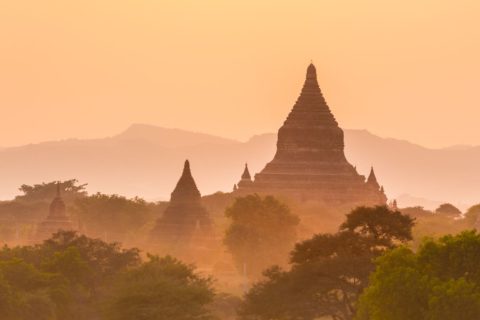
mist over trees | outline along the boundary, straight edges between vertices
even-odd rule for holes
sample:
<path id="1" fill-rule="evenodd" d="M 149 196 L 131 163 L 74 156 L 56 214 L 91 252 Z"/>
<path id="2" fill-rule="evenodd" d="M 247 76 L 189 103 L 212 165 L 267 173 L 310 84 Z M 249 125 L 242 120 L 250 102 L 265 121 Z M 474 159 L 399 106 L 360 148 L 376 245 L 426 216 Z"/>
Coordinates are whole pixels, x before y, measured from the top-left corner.
<path id="1" fill-rule="evenodd" d="M 211 312 L 206 306 L 213 301 L 214 295 L 211 278 L 199 276 L 193 266 L 187 265 L 171 257 L 148 256 L 148 260 L 142 262 L 139 249 L 122 249 L 118 243 L 107 243 L 97 239 L 92 239 L 70 231 L 61 231 L 40 245 L 9 248 L 4 246 L 0 253 L 0 319 L 4 320 L 71 319 L 191 319 L 212 319 Z"/>
<path id="2" fill-rule="evenodd" d="M 311 320 L 323 317 L 342 320 L 350 319 L 354 316 L 358 297 L 368 284 L 368 277 L 374 269 L 373 259 L 389 249 L 412 239 L 411 231 L 414 219 L 382 206 L 372 208 L 360 207 L 350 213 L 336 234 L 318 234 L 311 238 L 296 245 L 290 256 L 291 270 L 284 271 L 275 265 L 264 273 L 266 279 L 256 283 L 246 295 L 240 310 L 241 319 L 252 319 L 265 320 L 270 319 L 303 320 Z"/>
<path id="3" fill-rule="evenodd" d="M 282 264 L 286 262 L 288 256 L 288 252 L 292 249 L 296 239 L 296 227 L 299 223 L 299 218 L 291 213 L 288 206 L 271 196 L 262 197 L 256 194 L 243 197 L 236 198 L 232 206 L 227 208 L 225 214 L 232 222 L 225 234 L 224 243 L 232 255 L 238 270 L 246 273 L 248 277 L 254 279 L 259 277 L 264 269 L 275 264 Z"/>
<path id="4" fill-rule="evenodd" d="M 151 203 L 139 198 L 129 199 L 118 195 L 86 194 L 84 185 L 73 179 L 65 181 L 21 186 L 21 195 L 10 201 L 0 201 L 0 240 L 14 245 L 0 249 L 0 319 L 16 320 L 31 319 L 180 319 L 311 320 L 323 317 L 340 320 L 355 319 L 457 319 L 462 310 L 461 319 L 475 319 L 479 305 L 476 274 L 479 235 L 472 231 L 450 236 L 479 226 L 480 206 L 473 206 L 463 214 L 449 204 L 442 205 L 435 212 L 419 207 L 392 209 L 384 206 L 355 208 L 338 221 L 336 232 L 308 233 L 323 226 L 311 217 L 320 213 L 330 217 L 342 217 L 340 212 L 316 211 L 315 203 L 301 204 L 270 196 L 248 195 L 235 198 L 227 194 L 217 193 L 201 199 L 212 215 L 217 242 L 226 245 L 220 249 L 209 247 L 191 255 L 195 259 L 181 261 L 165 252 L 148 255 L 135 248 L 125 249 L 128 245 L 148 250 L 147 235 L 163 212 L 168 203 Z M 68 212 L 80 231 L 59 232 L 43 242 L 34 245 L 30 237 L 35 231 L 35 224 L 45 218 L 58 184 Z M 221 268 L 210 265 L 220 258 Z M 434 236 L 428 240 L 422 240 L 425 236 Z"/>

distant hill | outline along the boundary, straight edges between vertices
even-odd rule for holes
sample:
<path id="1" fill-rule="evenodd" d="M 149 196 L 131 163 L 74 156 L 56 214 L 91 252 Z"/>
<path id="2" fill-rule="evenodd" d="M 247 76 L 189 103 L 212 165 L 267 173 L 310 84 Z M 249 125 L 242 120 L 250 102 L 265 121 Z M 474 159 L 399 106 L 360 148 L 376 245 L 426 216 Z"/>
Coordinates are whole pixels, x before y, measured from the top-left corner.
<path id="1" fill-rule="evenodd" d="M 252 173 L 260 171 L 275 153 L 276 134 L 255 135 L 246 143 L 205 134 L 140 124 L 136 124 L 118 135 L 102 139 L 82 140 L 65 140 L 0 149 L 0 197 L 4 199 L 12 198 L 21 184 L 29 184 L 62 179 L 76 178 L 83 182 L 89 182 L 89 192 L 117 193 L 132 197 L 136 195 L 149 199 L 168 199 L 182 170 L 183 162 L 186 158 L 191 160 L 192 170 L 199 188 L 204 195 L 219 191 L 230 191 L 241 175 L 245 161 L 249 163 Z M 405 141 L 381 138 L 363 130 L 345 130 L 346 156 L 360 173 L 367 174 L 373 164 L 378 178 L 385 187 L 388 196 L 392 198 L 401 197 L 405 202 L 399 205 L 412 205 L 421 198 L 425 199 L 424 203 L 415 203 L 426 206 L 437 201 L 448 201 L 461 206 L 480 202 L 480 147 L 465 146 L 442 149 L 429 149 Z"/>

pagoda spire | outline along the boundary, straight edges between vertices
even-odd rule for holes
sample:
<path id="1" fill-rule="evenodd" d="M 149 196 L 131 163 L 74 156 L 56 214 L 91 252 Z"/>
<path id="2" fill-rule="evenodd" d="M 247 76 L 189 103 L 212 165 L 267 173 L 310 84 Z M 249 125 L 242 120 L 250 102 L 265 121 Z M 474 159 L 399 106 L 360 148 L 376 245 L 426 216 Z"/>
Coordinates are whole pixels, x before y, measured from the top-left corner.
<path id="1" fill-rule="evenodd" d="M 174 201 L 182 199 L 186 197 L 190 199 L 194 198 L 199 200 L 201 196 L 191 173 L 190 165 L 189 160 L 185 160 L 184 166 L 182 174 L 174 190 L 171 195 L 171 201 Z"/>
<path id="2" fill-rule="evenodd" d="M 61 196 L 60 191 L 60 181 L 57 181 L 56 186 L 56 196 L 59 198 Z"/>
<path id="3" fill-rule="evenodd" d="M 373 166 L 372 165 L 371 170 L 369 176 L 367 180 L 367 184 L 368 184 L 378 189 L 380 188 L 380 186 L 375 175 Z"/>
<path id="4" fill-rule="evenodd" d="M 242 180 L 246 180 L 251 181 L 251 176 L 249 172 L 248 165 L 248 163 L 245 163 L 245 168 L 243 173 L 241 177 Z"/>

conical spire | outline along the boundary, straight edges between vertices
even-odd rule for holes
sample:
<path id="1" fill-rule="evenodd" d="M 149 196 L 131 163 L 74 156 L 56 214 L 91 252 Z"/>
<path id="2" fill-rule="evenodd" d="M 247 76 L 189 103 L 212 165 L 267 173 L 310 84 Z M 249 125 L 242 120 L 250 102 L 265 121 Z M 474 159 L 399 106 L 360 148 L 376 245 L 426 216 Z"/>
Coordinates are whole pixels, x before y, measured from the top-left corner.
<path id="1" fill-rule="evenodd" d="M 251 176 L 249 172 L 248 165 L 246 162 L 244 171 L 241 177 L 242 180 L 246 180 L 251 181 Z"/>
<path id="2" fill-rule="evenodd" d="M 380 188 L 380 186 L 376 178 L 373 167 L 372 165 L 371 170 L 369 176 L 367 180 L 367 184 L 368 184 L 378 189 Z"/>
<path id="3" fill-rule="evenodd" d="M 200 199 L 201 195 L 191 174 L 190 165 L 188 160 L 186 160 L 184 166 L 182 174 L 174 190 L 171 195 L 171 201 L 175 201 L 185 199 Z"/>
<path id="4" fill-rule="evenodd" d="M 287 120 L 287 123 L 290 119 L 295 120 L 309 121 L 313 124 L 325 126 L 338 126 L 338 125 L 325 100 L 322 93 L 317 80 L 317 75 L 315 66 L 311 63 L 307 68 L 306 77 L 302 90 Z"/>

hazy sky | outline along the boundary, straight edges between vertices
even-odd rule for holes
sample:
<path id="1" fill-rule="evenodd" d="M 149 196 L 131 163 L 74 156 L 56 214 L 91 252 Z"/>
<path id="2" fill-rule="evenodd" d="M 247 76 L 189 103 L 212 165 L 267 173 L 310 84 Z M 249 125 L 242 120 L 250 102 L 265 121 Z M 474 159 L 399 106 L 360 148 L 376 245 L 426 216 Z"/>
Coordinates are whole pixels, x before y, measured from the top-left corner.
<path id="1" fill-rule="evenodd" d="M 433 1 L 314 0 L 310 1 L 214 0 L 84 0 L 80 1 L 50 0 L 14 0 L 0 2 L 0 147 L 70 137 L 89 138 L 113 135 L 133 123 L 144 123 L 195 130 L 244 140 L 254 134 L 275 131 L 282 123 L 300 91 L 306 68 L 312 58 L 316 65 L 320 84 L 333 112 L 342 127 L 367 129 L 378 135 L 405 139 L 432 147 L 460 144 L 480 144 L 479 116 L 480 110 L 480 1 L 469 0 Z"/>

